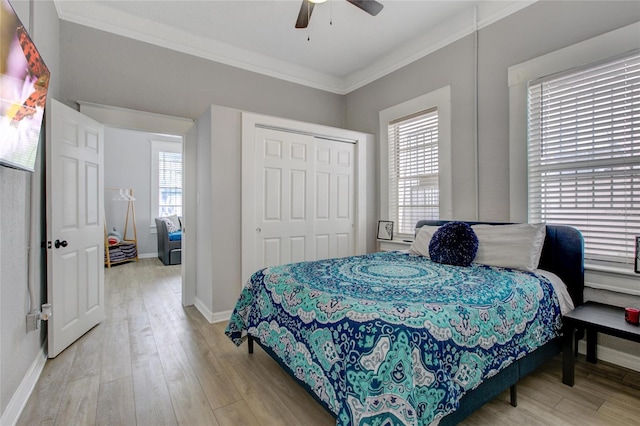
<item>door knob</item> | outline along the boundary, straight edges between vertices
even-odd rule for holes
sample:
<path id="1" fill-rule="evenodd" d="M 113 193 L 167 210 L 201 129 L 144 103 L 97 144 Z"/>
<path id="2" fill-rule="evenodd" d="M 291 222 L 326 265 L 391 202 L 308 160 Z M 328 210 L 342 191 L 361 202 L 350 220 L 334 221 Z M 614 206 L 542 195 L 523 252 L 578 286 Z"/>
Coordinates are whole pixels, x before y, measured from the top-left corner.
<path id="1" fill-rule="evenodd" d="M 61 247 L 67 247 L 68 243 L 66 240 L 61 241 L 57 239 L 54 244 L 55 248 L 57 249 Z"/>

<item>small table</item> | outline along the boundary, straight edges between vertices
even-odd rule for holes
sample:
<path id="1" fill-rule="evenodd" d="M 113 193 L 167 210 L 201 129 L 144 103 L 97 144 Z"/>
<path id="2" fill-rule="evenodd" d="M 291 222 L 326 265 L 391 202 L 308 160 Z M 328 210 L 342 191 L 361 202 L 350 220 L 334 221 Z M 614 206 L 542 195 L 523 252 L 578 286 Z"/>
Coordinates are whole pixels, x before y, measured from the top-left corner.
<path id="1" fill-rule="evenodd" d="M 575 378 L 574 371 L 575 360 L 574 347 L 574 333 L 577 328 L 586 328 L 587 355 L 586 360 L 592 363 L 597 363 L 597 336 L 598 332 L 633 341 L 640 342 L 640 327 L 626 322 L 624 318 L 625 313 L 623 308 L 606 305 L 593 302 L 587 302 L 563 316 L 564 345 L 563 350 L 563 367 L 562 372 L 564 384 L 573 386 Z"/>

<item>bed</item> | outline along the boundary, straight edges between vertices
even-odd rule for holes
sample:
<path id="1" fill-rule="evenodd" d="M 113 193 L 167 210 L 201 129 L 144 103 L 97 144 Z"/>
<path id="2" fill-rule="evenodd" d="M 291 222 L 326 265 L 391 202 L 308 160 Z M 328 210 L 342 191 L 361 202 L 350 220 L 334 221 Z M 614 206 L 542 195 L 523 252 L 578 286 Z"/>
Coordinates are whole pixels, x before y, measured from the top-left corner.
<path id="1" fill-rule="evenodd" d="M 438 263 L 415 252 L 392 252 L 300 263 L 267 268 L 256 272 L 242 291 L 226 330 L 227 335 L 238 345 L 248 339 L 251 353 L 254 340 L 333 415 L 338 425 L 383 424 L 427 425 L 432 424 L 455 424 L 511 386 L 513 399 L 514 384 L 562 350 L 562 299 L 568 299 L 575 306 L 582 304 L 584 277 L 582 235 L 572 227 L 544 225 L 535 271 L 475 263 L 465 267 Z M 510 224 L 466 223 L 475 227 L 478 234 L 509 229 Z M 416 226 L 417 240 L 429 229 L 447 225 L 448 221 L 420 221 Z M 566 285 L 565 295 L 559 293 L 557 277 Z M 489 243 L 481 239 L 478 247 L 490 247 Z M 544 275 L 538 269 L 552 272 Z"/>

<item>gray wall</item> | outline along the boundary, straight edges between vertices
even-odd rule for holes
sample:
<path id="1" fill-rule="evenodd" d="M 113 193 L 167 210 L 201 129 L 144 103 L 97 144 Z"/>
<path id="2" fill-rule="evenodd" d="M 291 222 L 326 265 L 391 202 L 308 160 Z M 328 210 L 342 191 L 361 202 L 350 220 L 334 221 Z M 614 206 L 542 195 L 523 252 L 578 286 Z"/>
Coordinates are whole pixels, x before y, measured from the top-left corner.
<path id="1" fill-rule="evenodd" d="M 478 40 L 479 72 L 478 84 L 479 104 L 478 163 L 479 208 L 476 210 L 475 178 L 476 160 L 474 156 L 474 36 L 468 36 L 345 96 L 346 102 L 346 128 L 379 135 L 378 111 L 447 85 L 451 86 L 452 104 L 453 196 L 454 219 L 474 219 L 477 213 L 480 220 L 509 221 L 509 122 L 507 74 L 508 67 L 640 20 L 640 4 L 636 1 L 566 1 L 541 1 L 528 7 L 479 31 Z"/>
<path id="2" fill-rule="evenodd" d="M 200 307 L 204 308 L 217 317 L 227 315 L 234 307 L 243 284 L 241 266 L 242 213 L 241 208 L 242 177 L 241 172 L 242 155 L 241 151 L 242 137 L 242 110 L 213 105 L 196 122 L 198 134 L 197 180 L 198 184 L 197 229 L 197 281 L 196 295 Z M 370 231 L 369 235 L 374 235 L 376 225 L 373 201 L 375 197 L 374 184 L 367 187 L 367 221 Z M 363 143 L 359 147 L 367 150 L 367 162 L 364 166 L 371 181 L 375 175 L 375 145 Z M 375 251 L 375 238 L 367 238 L 368 251 Z"/>
<path id="3" fill-rule="evenodd" d="M 52 73 L 50 94 L 69 105 L 79 100 L 195 119 L 205 115 L 211 104 L 378 134 L 378 111 L 446 85 L 452 86 L 453 126 L 454 217 L 461 219 L 509 220 L 508 116 L 507 67 L 605 32 L 640 20 L 640 7 L 637 1 L 621 2 L 540 2 L 479 31 L 479 153 L 477 162 L 474 155 L 474 102 L 473 37 L 467 37 L 389 75 L 345 96 L 332 94 L 256 74 L 74 24 L 58 21 L 53 2 L 34 1 L 34 39 Z M 36 202 L 29 207 L 29 174 L 0 168 L 0 258 L 0 350 L 0 408 L 3 412 L 29 366 L 38 355 L 44 335 L 37 332 L 26 333 L 24 326 L 27 307 L 25 255 L 28 244 L 24 240 L 28 227 L 25 211 L 42 211 L 42 182 L 38 180 L 32 189 Z M 26 0 L 11 0 L 22 20 L 28 22 L 28 4 Z M 42 260 L 38 257 L 34 269 L 36 283 L 44 283 Z M 475 207 L 475 164 L 479 164 L 479 210 Z M 226 197 L 212 186 L 208 191 L 201 189 L 201 195 Z M 237 211 L 238 204 L 223 208 L 223 217 Z M 621 302 L 619 297 L 597 294 L 593 297 Z M 371 170 L 371 183 L 376 189 L 379 177 Z M 40 236 L 45 229 L 38 223 L 33 232 Z M 637 298 L 623 297 L 624 302 L 640 304 Z M 212 167 L 206 160 L 202 167 Z M 213 301 L 213 293 L 205 296 Z M 211 159 L 212 151 L 204 158 Z"/>
<path id="4" fill-rule="evenodd" d="M 447 85 L 451 85 L 452 95 L 453 203 L 455 219 L 474 219 L 476 213 L 481 221 L 508 221 L 510 217 L 509 182 L 509 100 L 507 80 L 508 67 L 627 25 L 640 21 L 640 2 L 634 1 L 563 1 L 541 1 L 479 31 L 478 38 L 478 176 L 479 198 L 475 196 L 474 118 L 474 36 L 469 36 L 345 96 L 346 102 L 346 124 L 348 128 L 379 135 L 378 111 Z M 586 289 L 584 298 L 620 306 L 640 306 L 640 297 L 602 290 Z M 640 345 L 605 336 L 599 342 L 620 351 L 637 355 Z M 476 199 L 480 206 L 476 210 Z"/>
<path id="5" fill-rule="evenodd" d="M 197 119 L 213 104 L 249 111 L 339 127 L 344 127 L 344 97 L 246 71 L 156 46 L 66 22 L 61 22 L 62 67 L 63 75 L 62 89 L 66 101 L 71 102 L 79 100 L 193 119 Z"/>
<path id="6" fill-rule="evenodd" d="M 158 213 L 152 216 L 151 211 L 151 140 L 175 142 L 181 142 L 181 138 L 164 135 L 156 135 L 152 133 L 105 127 L 104 188 L 134 188 L 136 225 L 139 255 L 143 257 L 154 257 L 157 253 L 157 234 L 150 227 Z M 127 203 L 122 201 L 112 201 L 116 191 L 105 190 L 105 214 L 106 224 L 109 231 L 115 226 L 120 233 L 124 233 Z M 130 222 L 126 237 L 131 238 L 134 233 Z"/>
<path id="7" fill-rule="evenodd" d="M 212 105 L 198 121 L 198 197 L 199 201 L 197 213 L 197 282 L 196 297 L 206 308 L 215 314 L 232 310 L 242 287 L 241 268 L 241 111 L 235 109 Z"/>
<path id="8" fill-rule="evenodd" d="M 198 124 L 197 182 L 207 182 L 207 186 L 198 189 L 199 202 L 196 208 L 198 223 L 191 235 L 209 235 L 222 243 L 214 246 L 221 252 L 213 255 L 210 249 L 200 250 L 201 243 L 196 251 L 197 298 L 214 312 L 228 310 L 239 291 L 241 284 L 229 281 L 239 280 L 239 259 L 240 230 L 233 227 L 222 228 L 225 237 L 221 238 L 217 230 L 213 236 L 211 217 L 204 219 L 203 212 L 211 212 L 218 218 L 239 217 L 240 201 L 240 140 L 228 121 L 222 121 L 223 126 L 214 126 L 211 120 L 223 120 L 221 114 L 212 115 L 211 104 L 224 105 L 223 112 L 235 111 L 229 119 L 239 121 L 239 110 L 247 111 L 344 128 L 344 97 L 253 73 L 75 24 L 61 22 L 62 59 L 64 78 L 62 89 L 65 103 L 84 101 L 200 120 Z M 211 276 L 211 267 L 219 265 L 215 278 Z M 222 290 L 234 285 L 238 288 L 232 292 Z M 105 172 L 109 172 L 110 165 L 105 164 Z M 228 177 L 237 175 L 237 180 Z"/>
<path id="9" fill-rule="evenodd" d="M 206 253 L 210 253 L 213 224 L 210 218 L 211 214 L 212 198 L 211 190 L 204 191 L 202 187 L 211 185 L 212 179 L 211 155 L 212 151 L 212 112 L 210 106 L 196 122 L 197 130 L 197 160 L 196 173 L 197 191 L 196 220 L 194 229 L 187 230 L 187 236 L 195 234 L 191 231 L 197 231 L 196 242 L 196 303 L 202 303 L 207 309 L 212 310 L 213 300 L 213 268 L 210 262 L 205 261 Z M 197 306 L 202 309 L 201 305 Z"/>
<path id="10" fill-rule="evenodd" d="M 28 275 L 28 227 L 24 219 L 30 217 L 30 201 L 31 189 L 30 174 L 26 172 L 0 167 L 0 227 L 2 234 L 0 241 L 0 350 L 2 354 L 0 361 L 1 405 L 3 412 L 12 396 L 40 349 L 41 340 L 39 332 L 26 333 L 25 326 L 26 315 L 29 311 L 29 296 L 26 290 Z"/>
<path id="11" fill-rule="evenodd" d="M 41 348 L 46 334 L 41 330 L 26 332 L 26 316 L 29 310 L 29 296 L 27 290 L 28 270 L 28 235 L 30 231 L 34 234 L 36 243 L 32 252 L 31 271 L 38 303 L 44 302 L 46 297 L 43 254 L 39 248 L 39 241 L 44 238 L 45 229 L 43 224 L 44 190 L 42 149 L 40 149 L 36 174 L 0 167 L 0 251 L 0 354 L 0 417 L 4 415 L 10 401 L 28 370 L 41 353 Z M 49 90 L 50 96 L 56 97 L 60 94 L 59 47 L 59 23 L 53 2 L 48 1 L 34 2 L 33 15 L 33 28 L 29 28 L 29 5 L 27 1 L 12 0 L 11 2 L 22 22 L 27 28 L 51 73 Z M 33 227 L 29 227 L 29 217 L 31 211 L 36 215 Z"/>

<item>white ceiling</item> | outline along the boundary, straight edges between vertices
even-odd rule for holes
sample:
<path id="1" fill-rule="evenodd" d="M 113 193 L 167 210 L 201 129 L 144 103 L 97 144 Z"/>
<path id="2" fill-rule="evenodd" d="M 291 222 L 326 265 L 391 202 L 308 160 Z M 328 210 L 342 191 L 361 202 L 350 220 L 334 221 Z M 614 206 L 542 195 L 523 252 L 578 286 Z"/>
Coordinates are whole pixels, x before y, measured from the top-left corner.
<path id="1" fill-rule="evenodd" d="M 54 0 L 61 19 L 147 42 L 241 68 L 335 93 L 345 94 L 381 77 L 491 23 L 532 4 L 535 0 L 467 1 L 459 0 L 379 0 L 385 7 L 376 17 L 371 16 L 344 0 L 332 0 L 315 6 L 308 29 L 295 29 L 294 25 L 300 8 L 301 0 L 155 0 L 118 1 L 114 0 Z"/>

